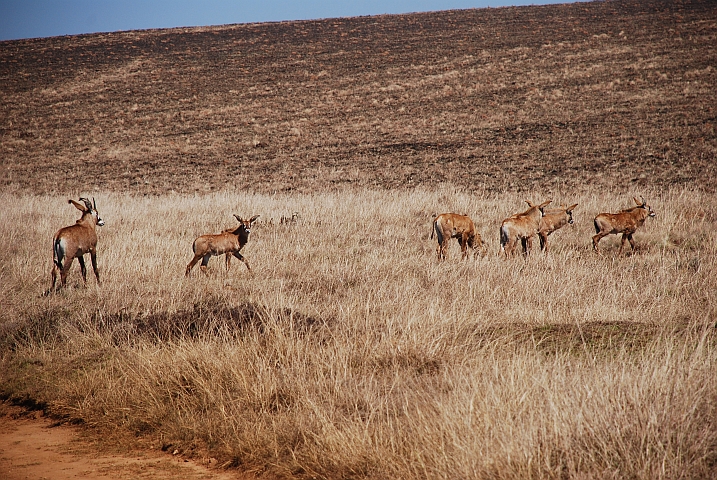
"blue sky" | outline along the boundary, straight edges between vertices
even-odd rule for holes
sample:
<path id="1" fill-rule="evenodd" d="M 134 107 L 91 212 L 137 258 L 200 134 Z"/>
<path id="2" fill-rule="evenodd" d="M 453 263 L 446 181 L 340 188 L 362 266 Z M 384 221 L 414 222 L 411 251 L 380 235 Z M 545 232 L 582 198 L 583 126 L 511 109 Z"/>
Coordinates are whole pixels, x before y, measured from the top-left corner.
<path id="1" fill-rule="evenodd" d="M 457 9 L 556 3 L 563 3 L 570 0 L 352 0 L 348 1 L 324 0 L 257 0 L 253 1 L 201 0 L 0 0 L 0 40 L 4 40 L 126 30 L 188 26 L 199 26 L 289 20 L 312 19 Z"/>

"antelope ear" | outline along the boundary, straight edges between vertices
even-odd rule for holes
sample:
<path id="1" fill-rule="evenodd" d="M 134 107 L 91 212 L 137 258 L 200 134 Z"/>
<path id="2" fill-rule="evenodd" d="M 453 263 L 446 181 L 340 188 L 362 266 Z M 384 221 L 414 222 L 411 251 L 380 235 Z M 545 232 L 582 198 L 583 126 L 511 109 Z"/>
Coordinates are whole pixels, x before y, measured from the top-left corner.
<path id="1" fill-rule="evenodd" d="M 70 200 L 69 198 L 68 203 L 73 205 L 79 210 L 84 213 L 87 209 L 85 205 L 83 205 L 78 202 L 71 199 Z"/>
<path id="2" fill-rule="evenodd" d="M 250 218 L 249 223 L 253 223 L 257 218 L 259 218 L 260 215 L 254 215 L 254 216 Z"/>
<path id="3" fill-rule="evenodd" d="M 535 206 L 531 201 L 527 200 L 524 201 L 528 204 L 528 206 L 531 208 Z"/>
<path id="4" fill-rule="evenodd" d="M 549 200 L 545 202 L 544 202 L 537 207 L 541 214 L 541 216 L 545 216 L 545 207 L 553 200 Z"/>
<path id="5" fill-rule="evenodd" d="M 243 221 L 241 217 L 239 215 L 233 214 L 236 219 L 241 223 L 243 223 Z"/>
<path id="6" fill-rule="evenodd" d="M 645 204 L 644 202 L 639 200 L 635 197 L 633 197 L 633 199 L 635 202 L 637 206 L 644 206 Z"/>
<path id="7" fill-rule="evenodd" d="M 577 203 L 569 207 L 568 208 L 566 211 L 571 212 L 579 205 Z"/>

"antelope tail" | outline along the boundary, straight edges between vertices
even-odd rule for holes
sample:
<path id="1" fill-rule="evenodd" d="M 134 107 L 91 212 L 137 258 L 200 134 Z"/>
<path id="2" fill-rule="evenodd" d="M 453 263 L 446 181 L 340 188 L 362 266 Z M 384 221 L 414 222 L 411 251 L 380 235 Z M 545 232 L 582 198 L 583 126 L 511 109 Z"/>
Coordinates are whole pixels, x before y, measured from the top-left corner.
<path id="1" fill-rule="evenodd" d="M 54 239 L 53 248 L 53 262 L 61 271 L 63 268 L 64 250 L 61 243 L 61 239 Z"/>
<path id="2" fill-rule="evenodd" d="M 509 240 L 509 236 L 504 226 L 501 226 L 500 231 L 500 240 L 501 250 L 503 250 L 505 246 L 508 242 Z"/>
<path id="3" fill-rule="evenodd" d="M 598 226 L 597 219 L 594 219 L 594 225 L 596 233 L 600 233 L 600 227 Z"/>

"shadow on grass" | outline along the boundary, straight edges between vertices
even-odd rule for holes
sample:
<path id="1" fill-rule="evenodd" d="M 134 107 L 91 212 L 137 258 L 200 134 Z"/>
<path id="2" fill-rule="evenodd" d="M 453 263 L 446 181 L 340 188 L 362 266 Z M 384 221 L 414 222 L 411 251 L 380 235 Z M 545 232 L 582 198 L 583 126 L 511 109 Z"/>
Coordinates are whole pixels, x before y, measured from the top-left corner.
<path id="1" fill-rule="evenodd" d="M 242 303 L 235 306 L 220 302 L 207 301 L 193 305 L 192 309 L 181 310 L 174 312 L 155 312 L 144 315 L 132 314 L 121 312 L 107 315 L 99 312 L 94 314 L 91 323 L 101 332 L 111 332 L 113 343 L 119 344 L 133 338 L 142 338 L 146 340 L 166 341 L 206 337 L 239 336 L 254 332 L 262 335 L 277 328 L 295 335 L 304 335 L 325 329 L 330 324 L 326 320 L 298 312 L 288 308 L 272 308 L 254 303 Z"/>
<path id="2" fill-rule="evenodd" d="M 477 326 L 469 334 L 479 343 L 503 343 L 507 345 L 532 345 L 537 351 L 547 354 L 557 354 L 564 353 L 573 354 L 624 351 L 643 351 L 652 345 L 665 339 L 682 340 L 694 339 L 696 342 L 703 338 L 712 344 L 717 343 L 717 326 L 713 323 L 705 324 L 686 319 L 667 324 L 645 323 L 624 321 L 604 322 L 588 322 L 581 324 L 549 324 L 537 326 L 524 324 L 512 324 L 496 326 Z"/>

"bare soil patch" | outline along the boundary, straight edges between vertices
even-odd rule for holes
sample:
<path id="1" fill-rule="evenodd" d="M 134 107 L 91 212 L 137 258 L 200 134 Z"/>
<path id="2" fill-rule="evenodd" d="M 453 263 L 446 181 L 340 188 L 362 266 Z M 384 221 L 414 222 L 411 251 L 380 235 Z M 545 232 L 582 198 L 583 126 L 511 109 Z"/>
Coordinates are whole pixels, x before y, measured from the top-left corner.
<path id="1" fill-rule="evenodd" d="M 174 479 L 210 479 L 225 480 L 243 478 L 238 472 L 228 473 L 211 469 L 168 452 L 159 452 L 148 449 L 135 449 L 100 446 L 77 427 L 62 423 L 45 416 L 40 410 L 32 411 L 5 403 L 0 405 L 0 476 L 6 480 L 45 479 L 61 480 L 70 479 L 130 479 L 145 478 L 169 480 Z"/>
<path id="2" fill-rule="evenodd" d="M 464 188 L 497 191 L 600 189 L 632 190 L 645 186 L 692 185 L 714 192 L 716 178 L 717 12 L 711 1 L 695 0 L 671 2 L 626 0 L 512 8 L 462 10 L 419 14 L 127 32 L 0 42 L 0 160 L 0 186 L 40 193 L 107 189 L 148 193 L 208 191 L 227 187 L 265 192 L 334 190 L 354 186 L 405 188 L 447 182 Z"/>

